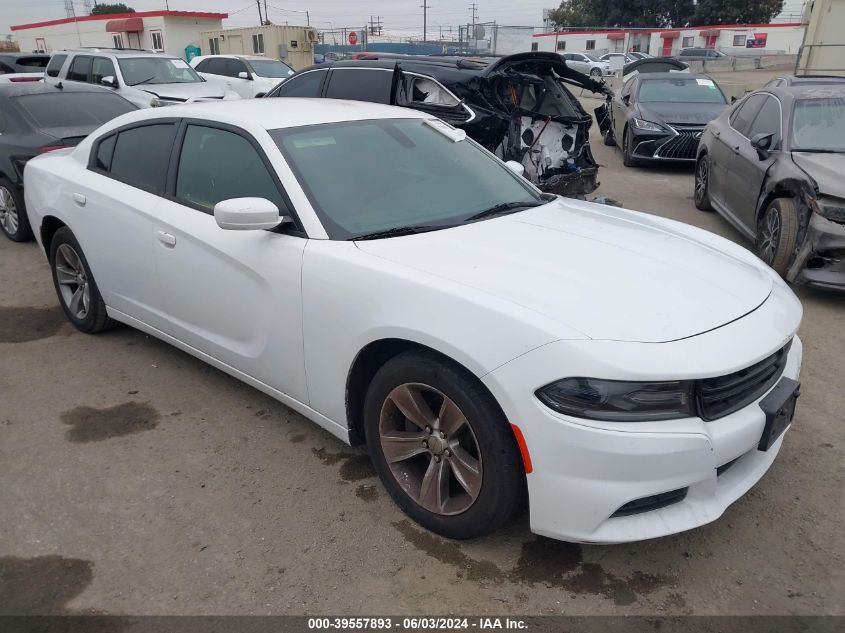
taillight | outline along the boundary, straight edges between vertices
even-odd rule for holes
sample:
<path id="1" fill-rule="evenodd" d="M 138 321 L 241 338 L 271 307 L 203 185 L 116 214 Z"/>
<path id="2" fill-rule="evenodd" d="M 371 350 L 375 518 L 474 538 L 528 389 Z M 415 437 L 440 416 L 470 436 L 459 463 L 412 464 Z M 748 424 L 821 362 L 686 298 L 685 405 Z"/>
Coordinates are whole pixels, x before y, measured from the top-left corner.
<path id="1" fill-rule="evenodd" d="M 51 152 L 60 149 L 64 149 L 68 146 L 62 145 L 49 145 L 41 148 L 38 151 L 39 154 L 43 154 Z"/>

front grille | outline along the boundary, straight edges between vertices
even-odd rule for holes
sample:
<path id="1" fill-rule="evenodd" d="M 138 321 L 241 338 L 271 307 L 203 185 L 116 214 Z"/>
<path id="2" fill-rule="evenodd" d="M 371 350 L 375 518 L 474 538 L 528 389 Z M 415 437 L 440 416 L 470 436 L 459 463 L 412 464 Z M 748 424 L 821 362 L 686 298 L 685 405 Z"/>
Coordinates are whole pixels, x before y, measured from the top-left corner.
<path id="1" fill-rule="evenodd" d="M 741 409 L 760 397 L 774 385 L 783 372 L 791 344 L 791 340 L 787 345 L 765 359 L 749 367 L 728 375 L 700 380 L 698 386 L 698 407 L 700 416 L 705 420 L 715 420 Z"/>
<path id="2" fill-rule="evenodd" d="M 697 129 L 678 129 L 678 135 L 673 137 L 659 147 L 654 156 L 664 159 L 683 160 L 694 160 L 696 157 L 697 149 L 702 130 Z"/>
<path id="3" fill-rule="evenodd" d="M 610 518 L 634 515 L 662 508 L 680 501 L 686 497 L 688 488 L 684 488 L 642 498 L 629 502 L 620 507 Z"/>

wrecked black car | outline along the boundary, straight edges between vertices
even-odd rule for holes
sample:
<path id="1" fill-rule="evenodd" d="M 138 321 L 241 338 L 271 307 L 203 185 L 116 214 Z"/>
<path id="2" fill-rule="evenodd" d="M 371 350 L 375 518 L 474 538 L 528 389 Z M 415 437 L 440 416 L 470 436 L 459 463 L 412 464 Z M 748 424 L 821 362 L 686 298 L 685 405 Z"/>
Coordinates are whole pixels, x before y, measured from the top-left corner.
<path id="1" fill-rule="evenodd" d="M 342 61 L 308 68 L 292 76 L 268 93 L 265 97 L 318 97 L 366 101 L 401 106 L 432 113 L 448 123 L 465 130 L 470 137 L 505 161 L 517 161 L 525 167 L 525 177 L 547 192 L 573 197 L 583 196 L 597 189 L 597 165 L 590 149 L 588 134 L 592 119 L 565 84 L 603 94 L 611 93 L 604 83 L 567 67 L 565 61 L 557 53 L 529 52 L 504 57 L 482 58 L 367 54 L 365 59 Z"/>
<path id="2" fill-rule="evenodd" d="M 757 255 L 789 281 L 830 289 L 845 290 L 845 167 L 845 86 L 794 86 L 764 88 L 745 97 L 708 125 L 703 134 L 696 160 L 694 202 L 700 210 L 715 210 L 755 243 Z"/>

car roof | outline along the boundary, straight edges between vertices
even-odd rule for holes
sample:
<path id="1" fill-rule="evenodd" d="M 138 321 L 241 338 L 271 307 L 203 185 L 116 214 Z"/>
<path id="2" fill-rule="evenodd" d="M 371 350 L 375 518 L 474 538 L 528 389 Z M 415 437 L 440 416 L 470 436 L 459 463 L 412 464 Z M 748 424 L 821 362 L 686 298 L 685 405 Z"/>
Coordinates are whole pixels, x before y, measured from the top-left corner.
<path id="1" fill-rule="evenodd" d="M 101 86 L 74 82 L 70 83 L 19 82 L 19 83 L 0 84 L 0 96 L 7 98 L 34 94 L 53 93 L 65 93 L 94 92 L 114 94 L 112 90 Z"/>
<path id="2" fill-rule="evenodd" d="M 52 54 L 75 54 L 79 55 L 90 54 L 101 54 L 127 58 L 132 57 L 158 57 L 168 59 L 177 59 L 177 56 L 164 53 L 160 53 L 152 50 L 138 50 L 102 48 L 94 47 L 92 48 L 79 48 L 56 51 Z"/>
<path id="3" fill-rule="evenodd" d="M 212 55 L 207 55 L 197 56 L 193 59 L 199 59 L 203 60 L 205 59 L 220 58 L 237 59 L 253 61 L 254 60 L 264 60 L 281 61 L 275 59 L 275 58 L 257 55 L 222 54 L 214 54 Z"/>
<path id="4" fill-rule="evenodd" d="M 123 123 L 174 117 L 203 119 L 242 125 L 245 120 L 267 130 L 340 122 L 392 118 L 398 119 L 419 118 L 434 119 L 432 115 L 409 109 L 366 102 L 329 99 L 288 97 L 265 99 L 248 99 L 227 101 L 188 103 L 172 107 L 143 109 L 122 118 Z"/>
<path id="5" fill-rule="evenodd" d="M 11 59 L 15 59 L 24 57 L 28 58 L 35 57 L 50 57 L 50 53 L 36 53 L 14 52 L 0 52 L 0 57 Z"/>
<path id="6" fill-rule="evenodd" d="M 761 89 L 757 92 L 769 92 L 784 99 L 840 98 L 845 97 L 845 81 L 844 83 L 818 84 L 801 83 L 788 86 L 766 87 Z"/>
<path id="7" fill-rule="evenodd" d="M 708 75 L 701 73 L 675 72 L 650 72 L 646 73 L 641 73 L 638 75 L 640 79 L 644 80 L 653 79 L 708 79 L 712 81 L 712 77 Z"/>

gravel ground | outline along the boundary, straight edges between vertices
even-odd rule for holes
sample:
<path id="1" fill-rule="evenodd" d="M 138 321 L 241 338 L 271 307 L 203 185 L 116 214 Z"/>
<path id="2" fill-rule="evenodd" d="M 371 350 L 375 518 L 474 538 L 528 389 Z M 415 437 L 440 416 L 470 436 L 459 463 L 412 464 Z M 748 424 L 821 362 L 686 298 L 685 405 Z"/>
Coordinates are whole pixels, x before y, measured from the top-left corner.
<path id="1" fill-rule="evenodd" d="M 844 614 L 845 598 L 843 515 L 843 409 L 845 405 L 845 296 L 799 290 L 806 311 L 801 333 L 805 347 L 802 395 L 794 425 L 775 464 L 761 482 L 713 524 L 673 537 L 620 546 L 580 546 L 537 538 L 529 532 L 526 515 L 498 534 L 472 542 L 452 543 L 421 530 L 396 509 L 375 478 L 365 454 L 345 446 L 281 404 L 157 340 L 125 327 L 94 337 L 78 333 L 64 319 L 56 301 L 46 261 L 35 246 L 0 242 L 0 500 L 0 613 L 205 614 L 407 614 L 458 613 L 543 614 Z M 619 152 L 603 146 L 596 135 L 593 148 L 602 165 L 600 194 L 613 197 L 632 208 L 688 222 L 738 241 L 740 237 L 718 216 L 694 210 L 690 168 L 623 168 Z"/>

